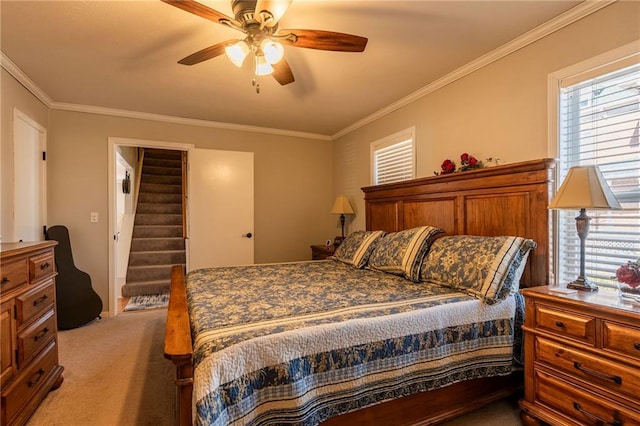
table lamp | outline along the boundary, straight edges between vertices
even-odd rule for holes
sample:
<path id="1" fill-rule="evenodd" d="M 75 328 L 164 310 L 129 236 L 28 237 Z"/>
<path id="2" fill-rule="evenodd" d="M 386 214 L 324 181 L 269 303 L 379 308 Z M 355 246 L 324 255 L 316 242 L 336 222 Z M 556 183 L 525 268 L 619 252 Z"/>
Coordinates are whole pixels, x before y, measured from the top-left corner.
<path id="1" fill-rule="evenodd" d="M 339 195 L 336 199 L 330 213 L 335 214 L 340 214 L 340 219 L 342 231 L 342 235 L 340 240 L 340 242 L 344 239 L 345 235 L 344 229 L 345 221 L 345 214 L 354 214 L 354 211 L 347 197 L 343 195 Z"/>
<path id="2" fill-rule="evenodd" d="M 553 198 L 549 206 L 550 209 L 579 209 L 581 213 L 575 218 L 577 231 L 580 241 L 580 272 L 578 278 L 567 285 L 567 288 L 594 292 L 598 291 L 598 287 L 587 279 L 585 275 L 585 242 L 588 235 L 590 218 L 586 213 L 586 209 L 617 209 L 621 208 L 598 167 L 594 165 L 587 166 L 575 166 L 570 169 L 564 181 Z"/>

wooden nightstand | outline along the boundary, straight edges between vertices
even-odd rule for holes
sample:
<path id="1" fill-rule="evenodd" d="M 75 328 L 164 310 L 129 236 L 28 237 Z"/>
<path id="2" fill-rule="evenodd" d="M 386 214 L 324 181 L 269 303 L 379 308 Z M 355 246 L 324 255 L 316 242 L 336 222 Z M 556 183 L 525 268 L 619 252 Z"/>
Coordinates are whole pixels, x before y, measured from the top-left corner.
<path id="1" fill-rule="evenodd" d="M 638 403 L 640 386 L 640 308 L 619 301 L 615 292 L 603 291 L 597 293 L 579 292 L 571 294 L 557 294 L 550 291 L 548 287 L 537 287 L 521 290 L 526 299 L 525 342 L 525 396 L 520 402 L 523 423 L 527 425 L 539 424 L 539 420 L 556 425 L 640 425 L 640 409 Z"/>
<path id="2" fill-rule="evenodd" d="M 324 245 L 311 245 L 312 255 L 312 260 L 322 260 L 328 257 L 333 255 L 335 251 L 335 245 L 328 246 Z"/>

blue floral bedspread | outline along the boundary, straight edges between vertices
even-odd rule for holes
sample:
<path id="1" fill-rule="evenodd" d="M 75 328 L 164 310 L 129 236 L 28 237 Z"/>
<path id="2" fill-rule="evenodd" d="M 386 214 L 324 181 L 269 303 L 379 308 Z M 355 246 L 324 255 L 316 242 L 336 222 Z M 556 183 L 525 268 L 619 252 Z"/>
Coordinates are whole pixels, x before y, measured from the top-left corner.
<path id="1" fill-rule="evenodd" d="M 316 425 L 331 417 L 388 400 L 474 378 L 510 374 L 515 367 L 513 360 L 517 310 L 521 309 L 519 298 L 513 296 L 498 304 L 488 305 L 472 297 L 446 287 L 414 282 L 386 273 L 354 268 L 340 262 L 322 261 L 210 268 L 189 272 L 186 281 L 194 350 L 194 422 L 200 425 Z"/>

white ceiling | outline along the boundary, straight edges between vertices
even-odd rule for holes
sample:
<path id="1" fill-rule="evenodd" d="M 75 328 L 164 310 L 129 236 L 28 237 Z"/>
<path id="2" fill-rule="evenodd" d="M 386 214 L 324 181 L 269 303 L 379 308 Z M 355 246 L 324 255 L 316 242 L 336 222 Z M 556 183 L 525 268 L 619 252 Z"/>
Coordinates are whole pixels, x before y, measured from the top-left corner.
<path id="1" fill-rule="evenodd" d="M 317 134 L 332 135 L 398 101 L 576 6 L 581 0 L 407 1 L 335 0 L 294 0 L 280 24 L 280 28 L 318 29 L 342 32 L 368 37 L 369 41 L 364 53 L 332 52 L 286 47 L 286 57 L 296 78 L 294 83 L 282 87 L 270 77 L 260 77 L 261 94 L 257 94 L 252 86 L 252 71 L 247 67 L 238 70 L 224 55 L 193 66 L 177 65 L 178 60 L 203 48 L 224 40 L 238 37 L 241 33 L 158 1 L 21 1 L 1 0 L 1 52 L 57 106 L 79 105 Z M 206 5 L 232 17 L 230 1 L 201 1 Z"/>

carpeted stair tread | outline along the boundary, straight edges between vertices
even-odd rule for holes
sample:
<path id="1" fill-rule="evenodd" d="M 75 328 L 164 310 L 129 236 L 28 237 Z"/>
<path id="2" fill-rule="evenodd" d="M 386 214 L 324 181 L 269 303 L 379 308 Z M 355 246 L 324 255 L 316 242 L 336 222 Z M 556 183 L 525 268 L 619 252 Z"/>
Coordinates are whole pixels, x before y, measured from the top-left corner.
<path id="1" fill-rule="evenodd" d="M 130 297 L 154 294 L 168 293 L 170 289 L 170 280 L 154 280 L 156 281 L 135 282 L 127 283 L 122 289 L 122 297 Z"/>
<path id="2" fill-rule="evenodd" d="M 130 267 L 139 266 L 144 266 L 174 264 L 182 264 L 186 263 L 185 250 L 164 250 L 160 251 L 131 251 L 129 265 Z"/>
<path id="3" fill-rule="evenodd" d="M 161 238 L 165 237 L 167 238 L 178 237 L 182 236 L 183 229 L 182 225 L 137 225 L 139 226 L 134 226 L 133 235 L 134 238 Z"/>
<path id="4" fill-rule="evenodd" d="M 140 185 L 140 193 L 150 193 L 173 194 L 182 194 L 182 186 L 180 185 L 160 183 L 146 183 L 142 182 Z"/>
<path id="5" fill-rule="evenodd" d="M 141 226 L 150 225 L 182 225 L 182 214 L 136 214 L 134 222 L 134 225 L 143 225 Z"/>
<path id="6" fill-rule="evenodd" d="M 173 204 L 182 202 L 182 197 L 181 193 L 176 194 L 174 193 L 169 194 L 151 193 L 140 193 L 138 199 L 138 203 L 169 203 Z"/>
<path id="7" fill-rule="evenodd" d="M 141 176 L 141 183 L 146 184 L 163 184 L 176 185 L 181 186 L 182 179 L 182 175 L 175 175 L 155 174 L 145 173 L 144 170 Z"/>
<path id="8" fill-rule="evenodd" d="M 184 250 L 185 248 L 184 238 L 180 237 L 170 237 L 166 238 L 132 238 L 131 249 L 132 252 L 141 251 L 149 252 L 149 251 L 172 250 Z"/>
<path id="9" fill-rule="evenodd" d="M 145 164 L 152 167 L 164 167 L 181 168 L 181 163 L 182 163 L 180 159 L 163 159 L 149 158 L 145 158 L 144 161 Z"/>
<path id="10" fill-rule="evenodd" d="M 156 213 L 163 214 L 167 213 L 174 214 L 182 214 L 182 205 L 179 203 L 138 203 L 136 213 Z"/>
<path id="11" fill-rule="evenodd" d="M 182 172 L 181 168 L 168 167 L 152 166 L 143 166 L 142 171 L 142 175 L 147 175 L 170 176 L 182 176 Z"/>

